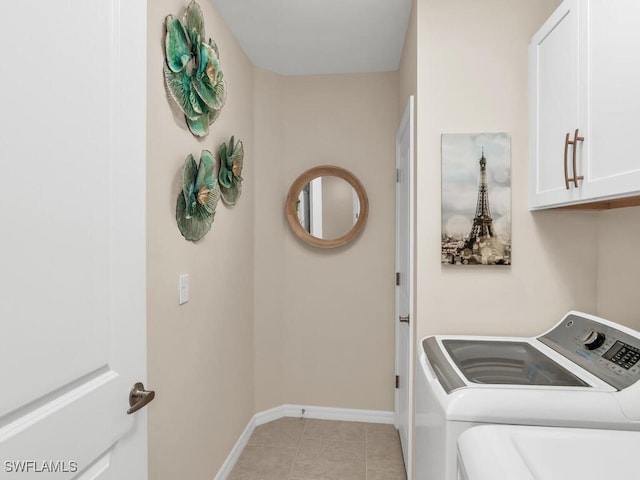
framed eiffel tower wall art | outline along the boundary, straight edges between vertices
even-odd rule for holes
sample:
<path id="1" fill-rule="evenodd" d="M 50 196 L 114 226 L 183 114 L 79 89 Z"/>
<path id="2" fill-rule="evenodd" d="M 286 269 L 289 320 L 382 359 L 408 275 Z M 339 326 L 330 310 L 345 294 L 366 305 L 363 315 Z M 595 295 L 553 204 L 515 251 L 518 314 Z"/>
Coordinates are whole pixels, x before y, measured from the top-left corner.
<path id="1" fill-rule="evenodd" d="M 448 265 L 510 265 L 512 248 L 511 241 L 511 168 L 510 137 L 509 133 L 478 133 L 476 134 L 443 134 L 441 140 L 442 176 L 442 208 L 441 263 Z"/>

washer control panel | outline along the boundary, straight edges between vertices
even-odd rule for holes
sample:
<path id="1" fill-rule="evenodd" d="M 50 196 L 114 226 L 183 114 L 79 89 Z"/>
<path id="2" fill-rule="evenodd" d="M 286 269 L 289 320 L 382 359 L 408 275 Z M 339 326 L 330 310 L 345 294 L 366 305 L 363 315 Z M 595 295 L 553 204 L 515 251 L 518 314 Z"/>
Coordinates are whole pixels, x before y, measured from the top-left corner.
<path id="1" fill-rule="evenodd" d="M 640 359 L 640 349 L 620 341 L 616 341 L 613 346 L 604 353 L 602 357 L 607 360 L 627 370 L 628 370 L 635 366 Z"/>
<path id="2" fill-rule="evenodd" d="M 538 338 L 540 341 L 620 391 L 640 380 L 640 333 L 637 337 L 589 318 L 574 314 L 569 314 L 553 330 Z"/>

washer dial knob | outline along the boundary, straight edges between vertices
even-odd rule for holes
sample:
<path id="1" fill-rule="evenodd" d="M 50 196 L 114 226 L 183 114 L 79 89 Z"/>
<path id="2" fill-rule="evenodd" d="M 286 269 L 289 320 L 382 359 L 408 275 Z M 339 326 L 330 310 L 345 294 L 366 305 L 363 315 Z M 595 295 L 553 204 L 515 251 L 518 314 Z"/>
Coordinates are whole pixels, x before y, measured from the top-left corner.
<path id="1" fill-rule="evenodd" d="M 593 329 L 589 329 L 581 339 L 581 341 L 588 350 L 594 350 L 598 348 L 604 344 L 605 340 L 605 336 L 604 334 Z"/>

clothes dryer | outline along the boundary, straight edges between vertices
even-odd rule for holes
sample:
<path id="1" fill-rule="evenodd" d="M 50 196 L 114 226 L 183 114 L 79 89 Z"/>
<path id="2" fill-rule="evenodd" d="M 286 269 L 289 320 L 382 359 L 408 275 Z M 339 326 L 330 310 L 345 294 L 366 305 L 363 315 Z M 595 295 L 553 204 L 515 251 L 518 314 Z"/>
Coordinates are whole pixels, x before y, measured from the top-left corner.
<path id="1" fill-rule="evenodd" d="M 629 479 L 638 478 L 637 456 L 640 449 L 640 431 L 597 430 L 572 428 L 492 425 L 486 425 L 468 429 L 458 439 L 458 480 L 547 480 L 593 478 L 612 478 Z"/>

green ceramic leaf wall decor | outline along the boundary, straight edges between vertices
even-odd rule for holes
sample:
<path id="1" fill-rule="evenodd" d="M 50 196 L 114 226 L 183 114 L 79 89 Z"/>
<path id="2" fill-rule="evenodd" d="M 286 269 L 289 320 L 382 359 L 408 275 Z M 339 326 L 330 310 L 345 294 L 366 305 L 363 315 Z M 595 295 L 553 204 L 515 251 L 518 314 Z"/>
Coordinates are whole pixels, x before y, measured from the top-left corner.
<path id="1" fill-rule="evenodd" d="M 204 18 L 200 5 L 194 1 L 191 1 L 185 11 L 183 18 L 183 23 L 190 39 L 191 43 L 197 47 L 199 46 L 200 42 L 204 42 L 205 38 Z"/>
<path id="2" fill-rule="evenodd" d="M 212 39 L 205 41 L 204 18 L 200 6 L 192 0 L 185 11 L 182 22 L 173 15 L 168 15 L 165 20 L 165 56 L 164 73 L 165 83 L 170 96 L 184 114 L 188 127 L 194 136 L 203 137 L 208 134 L 210 125 L 214 122 L 226 102 L 227 90 L 223 74 L 220 68 L 218 47 Z"/>
<path id="3" fill-rule="evenodd" d="M 210 110 L 209 113 L 209 125 L 213 124 L 220 114 L 220 110 Z"/>
<path id="4" fill-rule="evenodd" d="M 191 154 L 186 158 L 183 168 L 183 182 L 182 191 L 178 194 L 176 210 L 176 218 L 179 230 L 186 239 L 192 241 L 200 240 L 210 229 L 214 219 L 216 207 L 220 197 L 220 191 L 217 178 L 218 174 L 215 159 L 209 151 L 203 149 L 198 166 Z"/>
<path id="5" fill-rule="evenodd" d="M 209 126 L 213 122 L 209 122 L 209 117 L 204 115 L 200 115 L 193 120 L 185 116 L 186 122 L 190 130 L 194 135 L 199 137 L 203 137 L 207 135 Z"/>
<path id="6" fill-rule="evenodd" d="M 167 15 L 165 22 L 166 33 L 165 42 L 166 63 L 172 72 L 180 72 L 186 67 L 191 57 L 190 45 L 185 31 L 180 21 L 172 15 Z"/>
<path id="7" fill-rule="evenodd" d="M 206 60 L 207 64 L 192 77 L 192 84 L 193 88 L 203 102 L 210 110 L 220 110 L 226 101 L 226 84 L 224 80 L 222 71 L 220 70 L 217 56 L 214 49 L 210 45 L 202 44 L 201 55 L 201 59 Z"/>
<path id="8" fill-rule="evenodd" d="M 214 40 L 210 38 L 209 41 L 209 45 L 213 48 L 215 52 L 217 57 L 219 58 L 219 51 L 217 45 L 214 41 Z"/>
<path id="9" fill-rule="evenodd" d="M 244 155 L 244 149 L 242 141 L 234 142 L 234 136 L 232 136 L 228 145 L 224 143 L 219 147 L 220 159 L 220 170 L 218 176 L 222 199 L 228 205 L 232 206 L 236 204 L 242 192 L 242 174 Z"/>
<path id="10" fill-rule="evenodd" d="M 166 64 L 164 67 L 165 82 L 168 88 L 170 96 L 176 103 L 184 114 L 187 119 L 195 120 L 203 116 L 203 107 L 200 103 L 199 97 L 193 90 L 190 76 L 184 70 L 179 72 L 173 72 Z"/>

